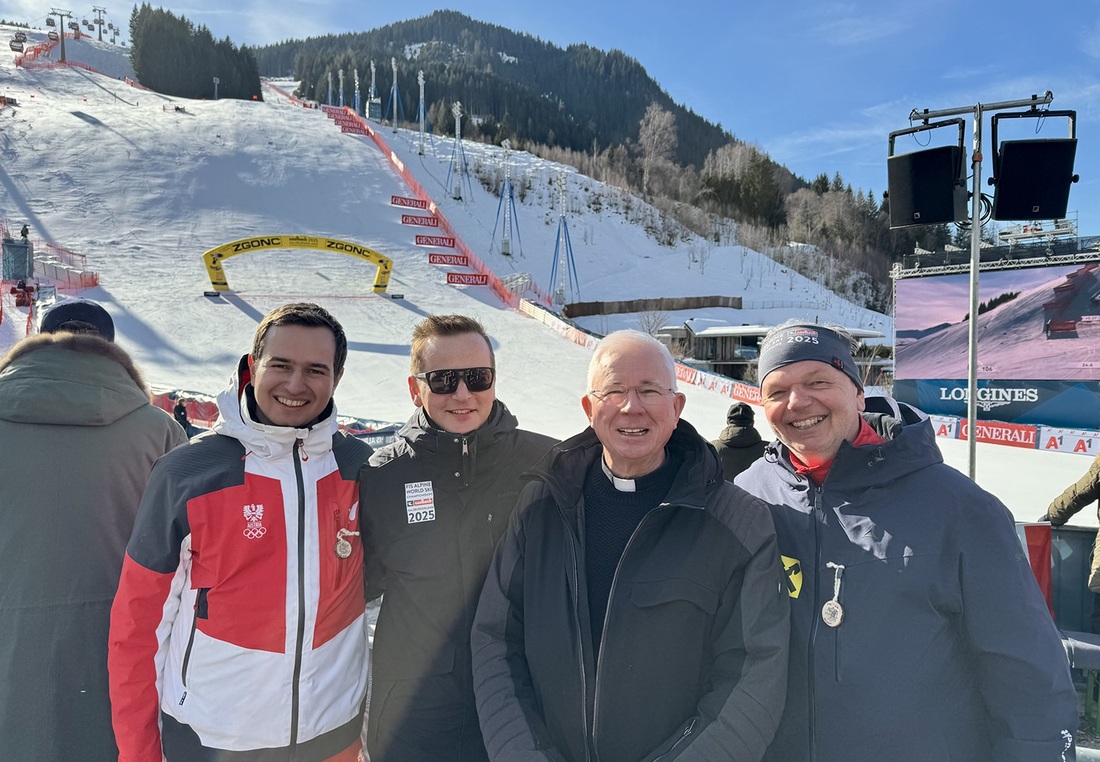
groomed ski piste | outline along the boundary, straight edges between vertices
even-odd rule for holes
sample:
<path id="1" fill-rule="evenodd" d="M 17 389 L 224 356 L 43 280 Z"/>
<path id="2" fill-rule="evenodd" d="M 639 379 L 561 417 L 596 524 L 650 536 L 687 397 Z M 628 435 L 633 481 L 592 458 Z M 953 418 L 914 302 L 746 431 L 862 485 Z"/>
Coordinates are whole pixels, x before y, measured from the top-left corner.
<path id="1" fill-rule="evenodd" d="M 0 108 L 0 220 L 15 232 L 26 221 L 37 249 L 49 242 L 84 255 L 100 284 L 81 293 L 104 304 L 115 318 L 118 340 L 158 388 L 217 394 L 266 311 L 288 301 L 313 300 L 336 314 L 349 336 L 349 359 L 335 398 L 341 414 L 378 421 L 403 422 L 413 410 L 407 389 L 409 337 L 415 323 L 430 313 L 464 313 L 482 320 L 494 340 L 499 371 L 498 394 L 525 426 L 563 439 L 587 425 L 579 403 L 592 350 L 506 304 L 490 287 L 447 284 L 447 272 L 473 274 L 470 268 L 429 264 L 429 254 L 456 250 L 416 245 L 414 237 L 439 231 L 401 223 L 402 215 L 428 212 L 392 205 L 391 198 L 415 196 L 396 167 L 401 165 L 432 199 L 463 245 L 503 280 L 530 278 L 544 294 L 573 287 L 559 275 L 570 265 L 560 256 L 559 178 L 566 177 L 566 213 L 578 286 L 567 302 L 736 293 L 745 300 L 735 322 L 770 325 L 794 315 L 892 334 L 890 317 L 856 307 L 759 253 L 735 244 L 715 245 L 678 232 L 673 246 L 659 244 L 646 230 L 664 225 L 658 213 L 639 199 L 559 165 L 514 150 L 508 155 L 517 203 L 510 257 L 502 254 L 497 193 L 504 176 L 502 148 L 463 141 L 469 177 L 455 175 L 453 124 L 434 125 L 420 156 L 418 133 L 374 125 L 389 154 L 369 137 L 345 133 L 319 108 L 307 108 L 282 94 L 294 90 L 291 82 L 266 83 L 263 102 L 173 99 L 126 84 L 128 49 L 68 39 L 67 56 L 104 74 L 77 67 L 32 69 L 14 66 L 14 55 L 0 55 L 0 94 L 19 104 Z M 1062 454 L 978 444 L 978 483 L 1001 498 L 1021 521 L 1034 520 L 1060 491 L 1087 469 L 1087 459 Z M 231 241 L 274 236 L 314 236 L 352 242 L 392 258 L 393 270 L 386 294 L 371 291 L 377 268 L 348 254 L 299 249 L 261 250 L 222 261 L 231 292 L 215 298 L 201 254 Z M 710 439 L 723 428 L 730 397 L 682 383 L 688 402 L 683 416 Z M 637 313 L 577 321 L 593 333 L 640 326 Z M 966 472 L 966 441 L 939 440 L 947 462 Z M 22 337 L 5 296 L 0 350 Z M 731 321 L 729 310 L 702 310 L 690 315 Z M 29 30 L 28 47 L 46 40 L 44 30 Z M 1073 522 L 1095 526 L 1095 515 L 1083 510 Z M 688 313 L 668 313 L 668 323 L 683 322 Z M 771 435 L 760 413 L 756 422 L 765 438 Z M 414 64 L 398 74 L 415 82 Z M 462 200 L 452 198 L 456 178 L 462 186 Z"/>

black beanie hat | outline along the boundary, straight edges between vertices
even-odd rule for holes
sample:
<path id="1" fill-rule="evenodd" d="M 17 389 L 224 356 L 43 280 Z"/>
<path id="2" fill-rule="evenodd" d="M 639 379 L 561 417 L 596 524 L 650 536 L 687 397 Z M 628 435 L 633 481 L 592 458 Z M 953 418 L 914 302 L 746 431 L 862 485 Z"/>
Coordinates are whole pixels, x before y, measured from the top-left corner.
<path id="1" fill-rule="evenodd" d="M 751 406 L 743 402 L 739 402 L 732 405 L 729 409 L 727 415 L 727 425 L 749 426 L 753 425 L 754 419 L 754 412 Z"/>
<path id="2" fill-rule="evenodd" d="M 43 313 L 39 329 L 41 333 L 55 333 L 61 331 L 97 334 L 108 341 L 114 341 L 114 329 L 113 320 L 104 308 L 94 301 L 79 297 L 74 297 L 57 302 L 46 309 Z"/>

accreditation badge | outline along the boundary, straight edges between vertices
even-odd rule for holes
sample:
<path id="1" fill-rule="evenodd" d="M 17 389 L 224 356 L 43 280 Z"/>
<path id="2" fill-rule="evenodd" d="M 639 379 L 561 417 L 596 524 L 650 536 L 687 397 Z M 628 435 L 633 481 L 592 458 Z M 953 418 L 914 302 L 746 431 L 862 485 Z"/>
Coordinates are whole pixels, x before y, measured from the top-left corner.
<path id="1" fill-rule="evenodd" d="M 431 481 L 405 483 L 405 495 L 407 515 L 409 524 L 421 523 L 435 520 L 435 509 L 433 485 Z"/>

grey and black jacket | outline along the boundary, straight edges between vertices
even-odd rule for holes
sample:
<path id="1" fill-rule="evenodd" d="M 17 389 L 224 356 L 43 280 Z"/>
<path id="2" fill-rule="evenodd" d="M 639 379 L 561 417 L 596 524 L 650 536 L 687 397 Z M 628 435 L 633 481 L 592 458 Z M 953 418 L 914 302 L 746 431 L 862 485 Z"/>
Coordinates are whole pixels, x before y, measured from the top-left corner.
<path id="1" fill-rule="evenodd" d="M 715 452 L 691 426 L 681 420 L 666 447 L 681 464 L 665 501 L 644 517 L 624 550 L 610 593 L 599 658 L 593 653 L 585 572 L 583 483 L 589 467 L 602 457 L 602 446 L 591 428 L 555 447 L 535 470 L 496 553 L 481 598 L 472 635 L 475 689 L 489 758 L 616 762 L 647 760 L 760 759 L 781 715 L 787 659 L 788 611 L 770 516 L 765 505 L 723 480 Z"/>

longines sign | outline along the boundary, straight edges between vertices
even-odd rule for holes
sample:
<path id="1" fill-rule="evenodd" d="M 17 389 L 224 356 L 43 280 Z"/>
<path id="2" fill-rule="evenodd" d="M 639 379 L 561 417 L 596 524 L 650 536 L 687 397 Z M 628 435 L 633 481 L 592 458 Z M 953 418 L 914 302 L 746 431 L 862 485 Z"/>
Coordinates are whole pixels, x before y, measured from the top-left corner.
<path id="1" fill-rule="evenodd" d="M 1015 403 L 1035 403 L 1039 401 L 1039 391 L 1035 388 L 997 388 L 983 387 L 978 389 L 977 406 L 982 410 L 988 413 L 992 409 Z M 946 402 L 958 402 L 967 403 L 969 399 L 968 389 L 964 387 L 941 387 L 939 399 Z"/>
<path id="2" fill-rule="evenodd" d="M 1063 380 L 1021 379 L 1012 381 L 979 379 L 976 404 L 979 419 L 1031 425 L 1040 425 L 1077 430 L 1100 430 L 1100 381 L 1082 380 L 1070 383 Z M 966 417 L 968 406 L 968 391 L 966 380 L 942 379 L 895 379 L 891 394 L 898 400 L 913 405 L 930 415 Z"/>

